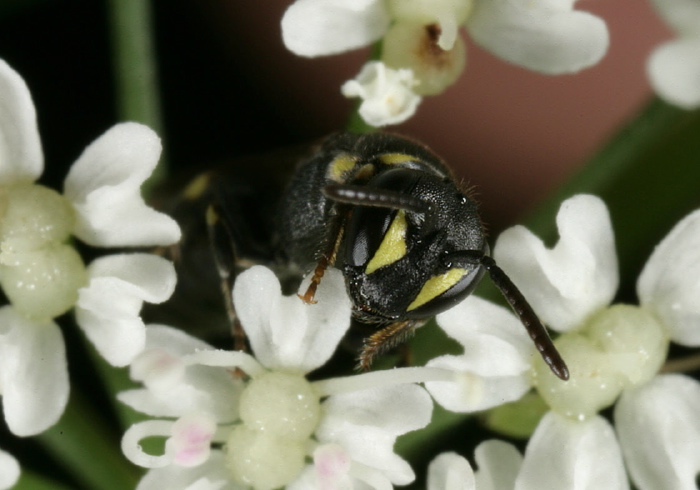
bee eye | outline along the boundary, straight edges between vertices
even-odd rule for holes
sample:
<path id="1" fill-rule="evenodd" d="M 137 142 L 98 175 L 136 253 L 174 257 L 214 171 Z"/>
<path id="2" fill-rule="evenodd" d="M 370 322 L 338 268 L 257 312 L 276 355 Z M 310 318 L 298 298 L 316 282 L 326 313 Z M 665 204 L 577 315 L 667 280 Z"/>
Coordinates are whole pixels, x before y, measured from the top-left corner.
<path id="1" fill-rule="evenodd" d="M 369 274 L 402 258 L 407 252 L 407 235 L 409 231 L 406 216 L 407 210 L 383 206 L 377 206 L 377 202 L 384 203 L 400 192 L 409 195 L 410 190 L 414 188 L 420 176 L 420 172 L 399 168 L 386 171 L 373 179 L 366 185 L 365 200 L 367 205 L 362 205 L 356 201 L 345 230 L 346 252 L 345 260 L 347 264 L 357 267 L 366 267 L 365 273 Z M 396 207 L 402 204 L 396 202 Z"/>
<path id="2" fill-rule="evenodd" d="M 381 242 L 389 227 L 392 220 L 392 212 L 388 210 L 375 208 L 359 208 L 354 210 L 353 217 L 360 215 L 355 219 L 352 218 L 345 231 L 346 235 L 346 244 L 345 262 L 350 265 L 357 267 L 365 267 L 370 261 L 380 247 Z"/>
<path id="3" fill-rule="evenodd" d="M 416 297 L 407 309 L 407 315 L 418 318 L 423 318 L 433 316 L 446 310 L 455 305 L 467 296 L 472 293 L 485 273 L 485 269 L 479 265 L 470 269 L 460 268 L 453 268 L 443 273 L 435 275 L 426 281 Z"/>

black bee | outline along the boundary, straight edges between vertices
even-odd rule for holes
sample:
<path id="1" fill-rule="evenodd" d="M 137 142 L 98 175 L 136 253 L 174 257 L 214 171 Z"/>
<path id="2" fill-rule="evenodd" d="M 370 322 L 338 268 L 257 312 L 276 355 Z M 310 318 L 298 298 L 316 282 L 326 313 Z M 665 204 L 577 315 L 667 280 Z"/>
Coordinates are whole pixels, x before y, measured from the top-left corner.
<path id="1" fill-rule="evenodd" d="M 211 171 L 193 182 L 185 193 L 189 217 L 194 202 L 206 216 L 206 231 L 194 231 L 196 240 L 208 235 L 230 319 L 235 325 L 235 314 L 229 292 L 238 269 L 256 261 L 276 265 L 279 272 L 297 275 L 313 271 L 312 283 L 300 298 L 313 303 L 315 291 L 328 266 L 342 271 L 353 306 L 353 319 L 374 329 L 365 340 L 359 356 L 359 367 L 366 370 L 376 356 L 404 341 L 419 326 L 438 313 L 449 309 L 472 292 L 486 272 L 517 314 L 543 358 L 557 376 L 568 380 L 568 369 L 526 299 L 489 254 L 490 250 L 476 204 L 457 184 L 443 161 L 423 145 L 407 138 L 385 133 L 362 134 L 343 133 L 330 136 L 302 157 L 280 156 L 258 160 L 254 165 L 237 166 L 237 178 Z M 186 238 L 180 250 L 185 261 L 190 238 Z M 238 348 L 243 345 L 242 330 L 236 327 Z M 286 168 L 291 177 L 272 168 Z M 249 182 L 266 182 L 260 189 Z M 194 233 L 184 225 L 186 237 Z M 192 267 L 201 267 L 200 256 Z M 244 166 L 248 175 L 240 176 Z"/>

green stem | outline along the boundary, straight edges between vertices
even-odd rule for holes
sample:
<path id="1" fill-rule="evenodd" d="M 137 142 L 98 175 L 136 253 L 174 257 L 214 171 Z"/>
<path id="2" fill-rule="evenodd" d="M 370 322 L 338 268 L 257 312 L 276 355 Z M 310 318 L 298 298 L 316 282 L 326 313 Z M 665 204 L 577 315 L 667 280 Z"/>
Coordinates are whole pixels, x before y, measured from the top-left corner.
<path id="1" fill-rule="evenodd" d="M 110 431 L 107 423 L 81 395 L 74 392 L 63 416 L 57 424 L 37 437 L 38 441 L 80 481 L 82 487 L 98 490 L 121 490 L 135 487 L 139 477 L 137 469 L 121 454 L 118 436 Z"/>
<path id="2" fill-rule="evenodd" d="M 136 121 L 147 125 L 163 137 L 164 132 L 161 115 L 157 77 L 157 73 L 152 34 L 153 30 L 149 0 L 110 0 L 108 4 L 110 17 L 117 102 L 118 119 Z M 161 181 L 165 176 L 165 159 L 161 156 L 161 161 L 151 177 L 144 185 L 144 191 Z"/>
<path id="3" fill-rule="evenodd" d="M 121 392 L 135 388 L 136 384 L 129 378 L 128 368 L 118 368 L 110 365 L 104 359 L 96 350 L 93 345 L 86 342 L 85 345 L 92 362 L 92 366 L 96 369 L 108 393 L 112 396 L 113 408 L 117 416 L 120 427 L 123 431 L 135 423 L 144 419 L 144 415 L 137 412 L 128 406 L 116 400 L 116 395 Z"/>
<path id="4" fill-rule="evenodd" d="M 71 487 L 66 486 L 54 480 L 49 479 L 27 470 L 26 468 L 22 468 L 22 472 L 20 478 L 13 490 L 70 490 Z"/>

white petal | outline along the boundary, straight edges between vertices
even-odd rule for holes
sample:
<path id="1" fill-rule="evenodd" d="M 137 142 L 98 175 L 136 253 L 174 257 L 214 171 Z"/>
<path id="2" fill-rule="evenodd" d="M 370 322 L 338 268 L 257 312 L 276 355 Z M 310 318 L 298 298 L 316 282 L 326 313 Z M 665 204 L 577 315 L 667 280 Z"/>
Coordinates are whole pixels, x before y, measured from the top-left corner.
<path id="1" fill-rule="evenodd" d="M 559 2 L 558 5 L 550 1 L 512 0 L 480 0 L 475 3 L 474 9 L 467 22 L 467 29 L 474 40 L 487 50 L 509 62 L 541 73 L 554 74 L 572 73 L 596 64 L 606 53 L 609 42 L 608 30 L 603 20 L 589 13 L 571 10 L 571 2 Z"/>
<path id="2" fill-rule="evenodd" d="M 470 412 L 483 410 L 519 399 L 530 389 L 529 375 L 532 359 L 536 352 L 522 325 L 510 311 L 475 296 L 469 296 L 458 305 L 437 316 L 436 321 L 447 334 L 460 342 L 465 350 L 463 355 L 457 356 L 448 355 L 439 357 L 428 362 L 427 366 L 446 369 L 455 372 L 455 381 L 426 382 L 426 387 L 436 401 L 446 409 L 457 412 Z"/>
<path id="3" fill-rule="evenodd" d="M 522 465 L 523 458 L 519 451 L 512 445 L 498 440 L 487 440 L 479 445 L 475 451 L 475 458 L 478 468 L 476 475 L 476 481 L 478 490 L 511 490 L 514 488 L 516 479 Z"/>
<path id="4" fill-rule="evenodd" d="M 285 46 L 297 55 L 311 57 L 340 53 L 368 45 L 381 38 L 389 24 L 390 18 L 382 0 L 297 0 L 287 10 L 282 19 L 282 35 Z"/>
<path id="5" fill-rule="evenodd" d="M 150 254 L 120 254 L 103 257 L 93 261 L 88 268 L 89 282 L 88 286 L 80 289 L 78 301 L 75 309 L 77 322 L 100 353 L 107 361 L 116 366 L 124 366 L 130 363 L 145 346 L 145 327 L 139 315 L 143 302 L 160 303 L 168 299 L 174 290 L 176 275 L 173 265 L 163 258 Z"/>
<path id="6" fill-rule="evenodd" d="M 365 64 L 355 79 L 345 82 L 341 88 L 342 94 L 347 97 L 358 97 L 363 100 L 358 110 L 359 114 L 367 124 L 377 127 L 401 123 L 411 117 L 415 112 L 422 98 L 413 91 L 414 86 L 418 83 L 410 69 L 396 69 L 388 68 L 383 62 L 373 61 Z"/>
<path id="7" fill-rule="evenodd" d="M 316 471 L 312 465 L 307 465 L 298 477 L 292 482 L 285 487 L 285 490 L 315 490 L 318 488 Z M 343 487 L 341 490 L 345 490 Z"/>
<path id="8" fill-rule="evenodd" d="M 199 466 L 191 468 L 172 466 L 150 470 L 141 480 L 137 486 L 137 490 L 160 490 L 164 489 L 173 490 L 218 490 L 222 489 L 233 490 L 238 489 L 242 490 L 247 487 L 237 485 L 231 482 L 226 467 L 225 456 L 219 451 L 213 451 L 207 462 Z"/>
<path id="9" fill-rule="evenodd" d="M 688 110 L 700 107 L 700 37 L 681 39 L 663 44 L 654 50 L 647 63 L 647 70 L 650 81 L 657 94 L 669 103 Z M 700 26 L 700 18 L 696 21 Z"/>
<path id="10" fill-rule="evenodd" d="M 605 204 L 598 197 L 587 195 L 577 195 L 562 203 L 556 219 L 560 237 L 558 243 L 551 249 L 546 248 L 541 240 L 524 227 L 518 226 L 508 229 L 499 236 L 494 251 L 494 256 L 499 264 L 521 290 L 545 324 L 554 329 L 564 331 L 577 327 L 592 313 L 610 303 L 618 287 L 618 266 L 610 217 Z"/>
<path id="11" fill-rule="evenodd" d="M 255 266 L 239 275 L 234 286 L 233 297 L 236 310 L 256 357 L 262 364 L 271 369 L 287 369 L 299 372 L 307 372 L 321 366 L 331 357 L 350 324 L 350 301 L 345 290 L 342 274 L 334 269 L 327 270 L 316 293 L 316 304 L 306 304 L 295 295 L 286 297 L 282 296 L 279 282 L 272 271 L 261 266 Z M 299 290 L 305 290 L 306 280 Z"/>
<path id="12" fill-rule="evenodd" d="M 15 313 L 11 307 L 7 306 L 0 309 L 0 387 L 5 417 L 8 427 L 17 436 L 28 436 L 38 434 L 56 423 L 64 411 L 69 396 L 69 385 L 64 342 L 61 331 L 55 323 L 51 322 L 36 324 Z"/>
<path id="13" fill-rule="evenodd" d="M 213 367 L 194 365 L 188 367 L 183 375 L 169 384 L 164 383 L 160 384 L 149 382 L 149 373 L 144 371 L 140 365 L 142 359 L 158 351 L 177 358 L 199 351 L 212 349 L 209 345 L 179 330 L 160 325 L 148 325 L 146 329 L 146 349 L 133 362 L 131 366 L 132 379 L 143 380 L 147 388 L 124 391 L 118 394 L 118 399 L 132 408 L 148 415 L 160 417 L 178 417 L 188 414 L 201 412 L 212 414 L 219 423 L 230 423 L 238 418 L 238 397 L 243 388 L 241 381 L 233 378 L 228 370 Z"/>
<path id="14" fill-rule="evenodd" d="M 641 490 L 654 490 L 664 488 L 682 490 L 696 490 L 696 475 L 700 470 L 700 420 L 697 415 L 700 404 L 700 385 L 697 381 L 682 375 L 663 375 L 634 390 L 625 391 L 615 408 L 615 423 L 628 468 L 635 484 Z"/>
<path id="15" fill-rule="evenodd" d="M 7 452 L 0 450 L 0 490 L 4 490 L 13 487 L 19 478 L 20 474 L 20 468 L 16 459 Z"/>
<path id="16" fill-rule="evenodd" d="M 583 422 L 574 421 L 550 412 L 542 418 L 527 446 L 522 468 L 515 485 L 516 490 L 566 489 L 581 490 L 607 490 L 628 489 L 629 485 L 626 475 L 619 446 L 612 428 L 606 420 L 598 416 Z"/>
<path id="17" fill-rule="evenodd" d="M 32 182 L 40 176 L 43 170 L 43 154 L 37 125 L 35 108 L 28 88 L 21 76 L 4 61 L 0 59 L 0 185 L 4 185 L 25 182 Z"/>
<path id="18" fill-rule="evenodd" d="M 438 455 L 430 464 L 428 468 L 428 477 L 427 486 L 428 490 L 477 490 L 474 473 L 468 461 L 463 457 L 451 452 Z"/>
<path id="19" fill-rule="evenodd" d="M 330 396 L 323 405 L 325 415 L 316 432 L 317 439 L 324 443 L 337 443 L 349 453 L 353 460 L 369 467 L 378 469 L 395 484 L 402 485 L 410 483 L 416 477 L 407 462 L 393 452 L 393 446 L 397 436 L 425 427 L 430 421 L 432 410 L 432 403 L 428 394 L 418 385 L 398 385 L 387 388 L 375 388 L 347 394 Z"/>
<path id="20" fill-rule="evenodd" d="M 65 181 L 65 195 L 72 203 L 77 214 L 75 235 L 88 244 L 96 246 L 149 246 L 173 244 L 180 239 L 180 228 L 172 218 L 147 206 L 140 194 L 140 186 L 150 176 L 157 164 L 161 151 L 161 140 L 149 127 L 135 123 L 122 123 L 114 126 L 87 147 L 71 168 Z"/>
<path id="21" fill-rule="evenodd" d="M 520 399 L 531 387 L 528 376 L 529 371 L 522 370 L 521 374 L 513 375 L 497 375 L 487 372 L 481 374 L 482 366 L 471 362 L 468 357 L 460 356 L 442 356 L 427 362 L 427 367 L 440 368 L 453 371 L 455 375 L 455 381 L 438 381 L 425 383 L 426 388 L 437 402 L 446 409 L 455 412 L 473 412 L 487 409 Z"/>
<path id="22" fill-rule="evenodd" d="M 473 295 L 471 295 L 454 307 L 440 314 L 436 318 L 438 325 L 451 337 L 458 341 L 465 349 L 465 356 L 483 362 L 485 370 L 502 374 L 512 374 L 521 372 L 528 365 L 533 354 L 532 344 L 522 324 L 510 310 Z"/>
<path id="23" fill-rule="evenodd" d="M 173 355 L 180 357 L 193 353 L 199 350 L 214 349 L 211 345 L 178 329 L 162 325 L 152 324 L 147 326 L 146 331 L 147 335 L 146 340 L 146 347 L 149 349 L 161 349 L 166 350 Z"/>
<path id="24" fill-rule="evenodd" d="M 700 210 L 692 213 L 679 222 L 655 249 L 645 266 L 637 282 L 637 292 L 642 305 L 655 311 L 670 331 L 671 339 L 677 343 L 689 346 L 700 346 L 700 283 L 697 279 L 700 275 Z"/>
<path id="25" fill-rule="evenodd" d="M 695 0 L 651 0 L 652 4 L 663 19 L 674 29 L 680 34 L 688 36 L 700 34 L 700 4 Z"/>

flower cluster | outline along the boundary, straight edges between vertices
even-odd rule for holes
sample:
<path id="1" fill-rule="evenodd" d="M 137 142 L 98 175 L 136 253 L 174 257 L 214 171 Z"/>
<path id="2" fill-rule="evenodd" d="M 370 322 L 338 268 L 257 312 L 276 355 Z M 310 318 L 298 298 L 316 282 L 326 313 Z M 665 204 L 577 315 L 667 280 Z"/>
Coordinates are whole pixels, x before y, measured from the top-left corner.
<path id="1" fill-rule="evenodd" d="M 548 325 L 561 334 L 554 343 L 569 365 L 571 378 L 565 384 L 555 377 L 534 351 L 514 314 L 474 296 L 436 318 L 439 325 L 465 347 L 462 356 L 442 356 L 427 364 L 461 373 L 456 382 L 430 382 L 425 385 L 438 402 L 450 410 L 468 412 L 490 408 L 522 397 L 533 386 L 551 411 L 542 418 L 529 442 L 518 482 L 539 470 L 541 487 L 628 488 L 625 467 L 639 489 L 695 488 L 695 476 L 700 469 L 695 450 L 700 439 L 696 416 L 700 401 L 700 383 L 682 374 L 660 374 L 671 341 L 691 348 L 700 345 L 700 319 L 696 299 L 700 293 L 700 210 L 684 218 L 655 249 L 636 283 L 640 305 L 611 304 L 618 285 L 617 259 L 610 220 L 604 203 L 593 196 L 579 195 L 564 202 L 557 217 L 560 240 L 551 250 L 522 226 L 507 230 L 499 237 L 493 254 L 513 278 Z M 614 404 L 615 429 L 598 412 Z"/>
<path id="2" fill-rule="evenodd" d="M 312 305 L 281 295 L 279 282 L 269 270 L 256 266 L 238 277 L 233 298 L 254 354 L 217 350 L 170 327 L 150 326 L 148 347 L 131 366 L 132 376 L 146 387 L 121 394 L 119 399 L 143 413 L 171 420 L 151 420 L 134 425 L 124 437 L 123 448 L 130 460 L 151 469 L 138 488 L 155 488 L 168 481 L 171 488 L 384 488 L 413 481 L 413 470 L 391 449 L 397 436 L 426 426 L 432 407 L 426 392 L 414 383 L 423 382 L 434 400 L 450 411 L 474 413 L 520 399 L 534 387 L 550 409 L 539 422 L 522 457 L 513 445 L 495 440 L 485 442 L 476 450 L 476 473 L 464 458 L 453 453 L 442 454 L 429 466 L 429 489 L 601 488 L 629 489 L 628 472 L 639 488 L 693 488 L 698 466 L 693 449 L 700 437 L 694 415 L 700 402 L 700 384 L 680 374 L 659 374 L 671 341 L 690 346 L 698 346 L 697 276 L 700 265 L 700 210 L 683 219 L 657 248 L 638 279 L 639 305 L 610 305 L 619 282 L 612 230 L 606 206 L 595 196 L 579 195 L 563 203 L 557 219 L 561 239 L 551 250 L 522 226 L 505 231 L 496 243 L 495 256 L 520 284 L 549 325 L 562 334 L 554 342 L 569 364 L 571 379 L 564 383 L 548 371 L 514 314 L 475 296 L 437 317 L 438 325 L 464 346 L 464 354 L 437 357 L 424 368 L 404 368 L 310 382 L 305 375 L 327 361 L 347 329 L 350 310 L 340 274 L 330 270 L 318 292 L 318 304 Z M 166 438 L 165 453 L 157 457 L 143 452 L 138 442 L 153 435 Z M 598 412 L 614 404 L 615 427 Z"/>
<path id="3" fill-rule="evenodd" d="M 171 244 L 179 240 L 180 228 L 171 218 L 148 207 L 140 196 L 139 187 L 155 168 L 161 151 L 160 140 L 152 130 L 140 124 L 128 123 L 116 125 L 88 146 L 71 168 L 65 180 L 63 194 L 37 183 L 43 169 L 43 157 L 33 102 L 24 80 L 0 59 L 0 240 L 0 285 L 10 304 L 0 308 L 0 389 L 5 420 L 11 432 L 19 436 L 35 435 L 54 425 L 63 412 L 69 396 L 67 362 L 62 334 L 54 319 L 70 310 L 74 310 L 77 322 L 102 356 L 113 365 L 128 365 L 145 346 L 145 328 L 139 315 L 142 302 L 160 303 L 169 297 L 175 285 L 175 270 L 166 259 L 144 253 L 122 253 L 103 256 L 86 266 L 70 240 L 73 236 L 94 247 L 138 247 Z M 9 487 L 17 478 L 20 469 L 8 453 L 0 452 L 0 488 Z"/>
<path id="4" fill-rule="evenodd" d="M 123 451 L 134 462 L 151 469 L 139 485 L 139 489 L 182 488 L 252 488 L 259 489 L 290 488 L 383 488 L 410 483 L 415 477 L 412 468 L 392 450 L 397 436 L 425 427 L 429 422 L 433 405 L 426 391 L 410 381 L 420 379 L 421 370 L 413 368 L 312 381 L 305 376 L 328 361 L 350 324 L 350 305 L 340 272 L 328 271 L 312 305 L 303 303 L 297 296 L 282 297 L 279 281 L 270 270 L 257 265 L 238 276 L 234 291 L 235 308 L 252 346 L 252 353 L 217 350 L 181 332 L 165 326 L 148 326 L 148 347 L 131 366 L 132 378 L 143 381 L 145 388 L 121 393 L 119 397 L 126 404 L 151 416 L 171 418 L 141 422 L 128 429 L 123 441 Z M 153 436 L 167 437 L 164 455 L 154 456 L 143 452 L 138 441 Z"/>
<path id="5" fill-rule="evenodd" d="M 661 17 L 677 34 L 677 38 L 656 48 L 649 58 L 647 67 L 649 78 L 656 92 L 664 99 L 673 104 L 686 109 L 694 109 L 700 107 L 700 6 L 696 0 L 651 0 L 652 4 L 656 9 Z"/>
<path id="6" fill-rule="evenodd" d="M 344 96 L 361 98 L 360 114 L 368 125 L 381 126 L 402 123 L 414 114 L 422 96 L 439 94 L 456 81 L 465 67 L 466 46 L 458 31 L 462 26 L 476 44 L 507 62 L 539 73 L 556 75 L 576 72 L 597 64 L 608 51 L 609 35 L 605 22 L 595 15 L 574 9 L 575 1 L 525 0 L 296 0 L 286 11 L 281 24 L 284 43 L 289 50 L 300 56 L 313 57 L 335 54 L 380 42 L 381 54 L 377 60 L 368 62 L 356 77 L 341 86 Z M 677 38 L 658 47 L 648 59 L 648 74 L 655 91 L 666 101 L 686 109 L 700 108 L 700 8 L 695 0 L 650 0 L 659 14 L 677 34 Z"/>
<path id="7" fill-rule="evenodd" d="M 389 489 L 414 482 L 417 473 L 397 446 L 397 439 L 430 426 L 435 402 L 447 411 L 468 414 L 484 412 L 494 430 L 528 435 L 524 455 L 512 444 L 491 438 L 477 445 L 472 463 L 454 451 L 437 455 L 427 469 L 428 490 L 524 490 L 545 488 L 622 489 L 695 488 L 700 466 L 700 383 L 667 358 L 671 349 L 700 347 L 700 209 L 683 218 L 652 252 L 637 281 L 638 304 L 614 303 L 620 280 L 611 219 L 606 205 L 596 196 L 579 194 L 563 202 L 556 219 L 559 241 L 551 248 L 524 227 L 516 226 L 499 235 L 493 256 L 556 335 L 554 344 L 568 365 L 570 378 L 564 382 L 551 373 L 513 312 L 474 295 L 436 317 L 437 326 L 462 347 L 459 354 L 440 355 L 420 367 L 403 367 L 344 376 L 327 375 L 323 368 L 334 356 L 351 325 L 352 307 L 342 272 L 328 268 L 311 304 L 284 294 L 274 271 L 256 264 L 237 275 L 231 300 L 251 351 L 222 350 L 171 326 L 143 323 L 142 303 L 162 303 L 172 295 L 177 278 L 170 261 L 142 249 L 177 244 L 181 233 L 176 221 L 146 205 L 140 190 L 161 157 L 160 138 L 140 123 L 117 123 L 87 147 L 67 173 L 62 193 L 38 183 L 45 166 L 35 110 L 26 82 L 9 66 L 0 60 L 0 286 L 8 304 L 0 308 L 0 392 L 6 425 L 14 436 L 34 436 L 55 424 L 65 409 L 70 392 L 66 347 L 57 319 L 68 313 L 108 364 L 126 368 L 138 387 L 116 394 L 117 400 L 147 417 L 126 430 L 120 447 L 129 460 L 146 470 L 138 489 Z M 608 50 L 608 29 L 601 18 L 576 9 L 574 0 L 295 0 L 282 18 L 283 41 L 292 52 L 309 57 L 333 54 L 380 42 L 380 55 L 341 87 L 344 95 L 363 99 L 358 112 L 372 126 L 400 123 L 413 114 L 424 96 L 438 94 L 457 79 L 465 66 L 466 48 L 461 29 L 477 44 L 506 61 L 545 74 L 572 73 L 596 64 Z M 649 76 L 659 96 L 685 109 L 700 107 L 700 3 L 696 0 L 652 0 L 678 37 L 656 49 L 648 61 Z M 0 490 L 14 486 L 21 475 L 17 459 L 0 448 Z M 502 423 L 496 415 L 536 405 L 539 410 L 532 425 L 518 415 Z M 87 264 L 75 242 L 106 252 Z M 308 276 L 298 290 L 308 290 Z"/>
<path id="8" fill-rule="evenodd" d="M 572 73 L 595 64 L 606 54 L 609 40 L 606 25 L 599 17 L 573 9 L 574 1 L 554 2 L 543 0 L 501 0 L 491 1 L 469 0 L 297 0 L 288 8 L 282 20 L 282 34 L 286 47 L 297 55 L 312 57 L 334 54 L 358 48 L 381 40 L 381 59 L 368 63 L 354 81 L 347 82 L 342 89 L 344 95 L 364 99 L 359 112 L 368 124 L 378 126 L 402 122 L 413 115 L 422 96 L 438 94 L 456 81 L 465 66 L 466 46 L 458 32 L 463 26 L 473 41 L 503 60 L 545 74 Z"/>

